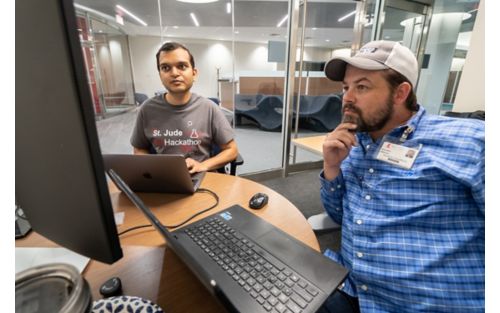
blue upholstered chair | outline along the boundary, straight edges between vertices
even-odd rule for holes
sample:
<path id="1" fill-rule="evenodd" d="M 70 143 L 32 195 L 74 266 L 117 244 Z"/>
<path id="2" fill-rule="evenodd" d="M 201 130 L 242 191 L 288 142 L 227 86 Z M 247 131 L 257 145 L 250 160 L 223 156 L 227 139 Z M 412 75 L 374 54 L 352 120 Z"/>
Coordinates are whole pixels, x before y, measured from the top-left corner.
<path id="1" fill-rule="evenodd" d="M 140 105 L 149 98 L 148 97 L 146 94 L 140 93 L 135 93 L 134 95 L 135 99 L 135 103 L 136 105 Z"/>

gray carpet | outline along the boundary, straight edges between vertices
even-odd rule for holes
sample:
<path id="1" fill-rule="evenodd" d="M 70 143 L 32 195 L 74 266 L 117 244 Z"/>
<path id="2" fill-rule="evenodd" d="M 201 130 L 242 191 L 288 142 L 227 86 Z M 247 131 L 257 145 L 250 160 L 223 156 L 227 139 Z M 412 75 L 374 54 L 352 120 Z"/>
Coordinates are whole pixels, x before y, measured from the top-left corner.
<path id="1" fill-rule="evenodd" d="M 258 180 L 258 182 L 274 190 L 284 196 L 298 208 L 306 218 L 312 215 L 324 212 L 324 210 L 320 198 L 320 186 L 319 177 L 320 169 L 315 170 L 310 170 L 291 174 L 286 178 L 276 178 L 265 180 Z M 317 234 L 318 239 L 320 246 L 322 252 L 327 248 L 338 251 L 340 247 L 340 230 L 326 233 L 321 233 Z M 252 177 L 247 178 L 252 179 Z"/>

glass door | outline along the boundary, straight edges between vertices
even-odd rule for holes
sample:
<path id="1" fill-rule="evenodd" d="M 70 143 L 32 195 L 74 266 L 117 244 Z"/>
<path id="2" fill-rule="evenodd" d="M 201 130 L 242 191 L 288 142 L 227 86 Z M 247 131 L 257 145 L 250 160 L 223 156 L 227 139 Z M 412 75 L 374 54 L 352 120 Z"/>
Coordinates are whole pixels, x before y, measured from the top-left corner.
<path id="1" fill-rule="evenodd" d="M 96 68 L 99 72 L 97 76 L 101 81 L 101 97 L 105 111 L 108 115 L 122 111 L 132 106 L 135 106 L 134 91 L 132 80 L 132 74 L 127 36 L 108 24 L 92 18 L 91 17 L 90 22 L 93 35 L 93 52 L 97 66 Z"/>
<path id="2" fill-rule="evenodd" d="M 96 64 L 93 53 L 94 47 L 93 47 L 91 34 L 89 34 L 88 20 L 85 15 L 77 14 L 77 24 L 80 41 L 82 48 L 82 52 L 85 64 L 85 68 L 87 73 L 87 78 L 91 93 L 92 101 L 93 101 L 94 113 L 96 117 L 100 117 L 104 115 L 104 110 L 99 91 L 102 87 L 97 85 L 100 80 L 96 77 L 98 74 L 96 70 Z"/>
<path id="3" fill-rule="evenodd" d="M 411 49 L 416 55 L 418 60 L 422 63 L 427 32 L 431 15 L 431 6 L 432 0 L 428 1 L 429 3 L 402 0 L 367 0 L 361 8 L 356 27 L 357 37 L 361 41 L 355 45 L 359 49 L 364 44 L 373 40 L 384 40 L 397 41 Z M 357 49 L 353 49 L 354 53 Z"/>
<path id="4" fill-rule="evenodd" d="M 357 3 L 320 2 L 302 1 L 300 6 L 296 46 L 297 56 L 295 70 L 296 74 L 293 101 L 292 133 L 291 137 L 289 159 L 290 171 L 311 167 L 317 167 L 322 159 L 321 147 L 324 136 L 338 125 L 341 119 L 341 96 L 342 88 L 341 83 L 328 80 L 324 74 L 324 64 L 335 55 L 349 55 L 354 38 L 353 30 Z"/>
<path id="5" fill-rule="evenodd" d="M 89 84 L 94 105 L 94 111 L 97 118 L 101 118 L 114 115 L 135 106 L 134 91 L 134 87 L 132 78 L 131 59 L 129 53 L 128 36 L 115 27 L 111 26 L 107 21 L 98 20 L 89 13 L 81 9 L 77 9 L 77 22 L 79 35 Z"/>
<path id="6" fill-rule="evenodd" d="M 233 0 L 234 7 L 233 52 L 234 72 L 221 70 L 218 77 L 222 102 L 223 106 L 231 109 L 234 113 L 234 126 L 239 150 L 245 161 L 242 167 L 242 173 L 268 172 L 281 168 L 282 147 L 282 133 L 285 95 L 286 51 L 288 36 L 287 30 L 289 21 L 288 1 L 259 1 Z"/>

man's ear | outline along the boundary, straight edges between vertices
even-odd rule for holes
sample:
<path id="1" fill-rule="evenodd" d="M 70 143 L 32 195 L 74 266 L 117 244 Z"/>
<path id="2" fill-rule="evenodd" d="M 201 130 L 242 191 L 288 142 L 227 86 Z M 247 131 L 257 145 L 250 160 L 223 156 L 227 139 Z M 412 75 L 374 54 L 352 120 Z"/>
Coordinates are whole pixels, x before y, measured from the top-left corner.
<path id="1" fill-rule="evenodd" d="M 411 84 L 407 82 L 402 82 L 396 89 L 393 95 L 393 99 L 394 103 L 400 104 L 404 104 L 405 103 L 408 96 L 412 89 L 412 88 Z"/>
<path id="2" fill-rule="evenodd" d="M 193 81 L 197 81 L 196 80 L 198 77 L 198 72 L 197 68 L 193 68 Z"/>

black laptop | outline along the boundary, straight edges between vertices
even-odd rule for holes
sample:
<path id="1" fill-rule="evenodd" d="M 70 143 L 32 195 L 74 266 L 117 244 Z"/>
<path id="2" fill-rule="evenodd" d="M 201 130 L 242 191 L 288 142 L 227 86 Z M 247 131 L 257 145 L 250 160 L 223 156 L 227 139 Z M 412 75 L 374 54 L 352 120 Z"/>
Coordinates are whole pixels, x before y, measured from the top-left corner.
<path id="1" fill-rule="evenodd" d="M 104 165 L 106 170 L 113 169 L 134 192 L 174 193 L 179 193 L 192 194 L 198 189 L 206 172 L 201 172 L 191 175 L 188 170 L 185 162 L 185 158 L 181 155 L 170 155 L 160 154 L 142 155 L 120 154 L 103 154 Z"/>
<path id="2" fill-rule="evenodd" d="M 346 278 L 348 270 L 238 205 L 230 207 L 182 228 L 171 232 L 164 227 L 144 204 L 112 170 L 107 172 L 114 182 L 147 217 L 150 221 L 164 237 L 167 243 L 217 299 L 231 312 L 257 313 L 262 312 L 316 312 L 326 300 Z"/>

